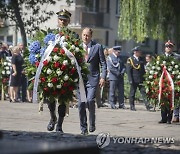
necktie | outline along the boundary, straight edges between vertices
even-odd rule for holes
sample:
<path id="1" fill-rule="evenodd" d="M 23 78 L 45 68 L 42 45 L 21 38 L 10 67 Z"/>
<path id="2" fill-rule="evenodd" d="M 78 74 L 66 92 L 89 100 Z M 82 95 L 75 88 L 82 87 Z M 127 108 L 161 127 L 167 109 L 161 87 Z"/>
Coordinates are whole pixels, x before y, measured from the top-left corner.
<path id="1" fill-rule="evenodd" d="M 85 57 L 86 62 L 88 58 L 88 46 L 85 46 L 84 48 L 85 52 L 86 50 Z"/>

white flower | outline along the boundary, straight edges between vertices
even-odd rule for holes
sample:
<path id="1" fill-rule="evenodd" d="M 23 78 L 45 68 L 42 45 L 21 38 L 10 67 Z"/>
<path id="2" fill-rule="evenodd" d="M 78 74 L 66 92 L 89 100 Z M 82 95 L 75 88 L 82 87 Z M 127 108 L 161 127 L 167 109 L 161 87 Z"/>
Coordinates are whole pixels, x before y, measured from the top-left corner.
<path id="1" fill-rule="evenodd" d="M 159 67 L 157 67 L 157 70 L 161 70 L 161 68 Z"/>
<path id="2" fill-rule="evenodd" d="M 52 41 L 48 41 L 48 45 L 52 44 Z"/>
<path id="3" fill-rule="evenodd" d="M 77 77 L 74 81 L 74 82 L 78 82 L 78 78 Z"/>
<path id="4" fill-rule="evenodd" d="M 67 47 L 68 43 L 66 42 L 64 42 L 63 45 L 65 47 Z"/>
<path id="5" fill-rule="evenodd" d="M 11 69 L 7 66 L 4 68 L 7 70 Z"/>
<path id="6" fill-rule="evenodd" d="M 157 75 L 159 73 L 157 72 L 153 73 Z"/>
<path id="7" fill-rule="evenodd" d="M 180 73 L 179 72 L 179 70 L 176 70 L 176 74 Z"/>
<path id="8" fill-rule="evenodd" d="M 79 48 L 77 46 L 75 49 L 76 52 L 79 52 Z"/>
<path id="9" fill-rule="evenodd" d="M 5 74 L 5 71 L 2 71 L 2 74 Z"/>
<path id="10" fill-rule="evenodd" d="M 53 87 L 53 84 L 51 83 L 46 84 L 49 86 L 47 87 L 51 87 L 49 88 Z"/>
<path id="11" fill-rule="evenodd" d="M 4 65 L 7 65 L 7 62 L 4 62 Z"/>
<path id="12" fill-rule="evenodd" d="M 10 71 L 5 72 L 7 73 L 8 76 L 10 73 Z"/>
<path id="13" fill-rule="evenodd" d="M 150 74 L 154 74 L 154 71 L 152 70 L 151 69 Z"/>
<path id="14" fill-rule="evenodd" d="M 61 39 L 62 42 L 66 41 L 65 40 L 65 36 L 62 36 Z"/>
<path id="15" fill-rule="evenodd" d="M 8 63 L 8 66 L 11 66 L 11 63 Z"/>
<path id="16" fill-rule="evenodd" d="M 55 86 L 59 89 L 63 86 L 61 85 L 60 85 Z"/>
<path id="17" fill-rule="evenodd" d="M 75 64 L 75 60 L 73 58 L 71 61 L 72 66 L 73 65 Z"/>
<path id="18" fill-rule="evenodd" d="M 48 56 L 47 59 L 48 62 L 52 60 L 52 57 L 50 56 Z"/>
<path id="19" fill-rule="evenodd" d="M 68 60 L 64 60 L 63 63 L 63 65 L 68 65 Z"/>
<path id="20" fill-rule="evenodd" d="M 158 61 L 155 63 L 159 65 L 159 61 Z"/>
<path id="21" fill-rule="evenodd" d="M 155 69 L 155 66 L 152 66 L 152 69 Z"/>
<path id="22" fill-rule="evenodd" d="M 69 76 L 67 75 L 66 76 L 65 74 L 64 79 L 66 82 L 69 78 Z"/>
<path id="23" fill-rule="evenodd" d="M 149 79 L 152 79 L 154 77 L 151 75 L 150 74 Z"/>
<path id="24" fill-rule="evenodd" d="M 178 75 L 177 78 L 180 79 L 180 75 Z"/>
<path id="25" fill-rule="evenodd" d="M 63 72 L 61 70 L 57 70 L 56 72 L 59 77 Z"/>
<path id="26" fill-rule="evenodd" d="M 75 49 L 75 46 L 73 45 L 72 44 L 71 49 Z"/>
<path id="27" fill-rule="evenodd" d="M 164 66 L 166 63 L 166 61 L 163 61 Z"/>
<path id="28" fill-rule="evenodd" d="M 175 71 L 173 71 L 172 73 L 174 76 L 175 72 Z"/>
<path id="29" fill-rule="evenodd" d="M 53 61 L 57 61 L 61 58 L 59 56 L 55 55 L 54 55 L 53 59 L 55 60 Z"/>
<path id="30" fill-rule="evenodd" d="M 172 68 L 170 67 L 169 66 L 168 71 L 172 71 Z"/>
<path id="31" fill-rule="evenodd" d="M 179 66 L 177 65 L 175 65 L 176 70 Z"/>
<path id="32" fill-rule="evenodd" d="M 47 74 L 51 74 L 52 72 L 52 70 L 48 68 L 47 70 Z"/>
<path id="33" fill-rule="evenodd" d="M 175 63 L 176 62 L 172 61 L 171 64 L 174 65 Z"/>

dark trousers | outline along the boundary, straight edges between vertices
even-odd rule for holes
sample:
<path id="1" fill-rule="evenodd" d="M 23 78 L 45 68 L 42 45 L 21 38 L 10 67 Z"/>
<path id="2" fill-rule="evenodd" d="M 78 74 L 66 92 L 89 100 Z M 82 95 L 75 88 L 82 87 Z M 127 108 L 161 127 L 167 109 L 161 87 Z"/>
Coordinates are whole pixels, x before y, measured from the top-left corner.
<path id="1" fill-rule="evenodd" d="M 143 103 L 144 102 L 146 107 L 150 104 L 147 102 L 145 90 L 144 86 L 138 83 L 134 83 L 130 85 L 130 97 L 129 95 L 130 106 L 133 107 L 136 105 L 134 104 L 135 98 L 135 94 L 138 87 L 139 89 L 143 99 Z"/>
<path id="2" fill-rule="evenodd" d="M 19 87 L 18 94 L 18 98 L 20 98 L 22 102 L 25 102 L 26 101 L 27 93 L 27 77 L 23 74 L 22 73 L 21 80 L 21 86 Z"/>
<path id="3" fill-rule="evenodd" d="M 166 121 L 171 122 L 172 118 L 173 111 L 169 108 L 167 107 L 162 107 L 161 110 L 161 115 L 163 123 L 164 122 L 168 122 Z"/>
<path id="4" fill-rule="evenodd" d="M 93 129 L 94 127 L 95 129 L 95 101 L 96 91 L 96 87 L 92 87 L 88 82 L 85 86 L 86 94 L 87 98 L 87 102 L 81 102 L 80 99 L 80 95 L 79 90 L 77 91 L 78 103 L 79 114 L 80 122 L 80 127 L 81 131 L 87 131 L 87 120 L 86 107 L 88 108 L 89 114 L 89 125 L 90 125 L 89 127 Z"/>

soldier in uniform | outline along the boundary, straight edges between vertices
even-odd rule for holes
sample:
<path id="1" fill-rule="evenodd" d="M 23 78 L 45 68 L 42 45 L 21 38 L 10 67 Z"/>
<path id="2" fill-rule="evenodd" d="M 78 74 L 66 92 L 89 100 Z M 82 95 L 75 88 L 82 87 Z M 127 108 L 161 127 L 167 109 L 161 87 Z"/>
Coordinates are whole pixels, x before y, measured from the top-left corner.
<path id="1" fill-rule="evenodd" d="M 146 96 L 145 89 L 143 85 L 144 77 L 143 77 L 145 73 L 144 62 L 141 56 L 141 51 L 139 46 L 136 47 L 132 49 L 133 53 L 133 57 L 132 55 L 127 61 L 127 73 L 130 85 L 130 93 L 129 98 L 130 106 L 130 110 L 135 111 L 136 111 L 134 102 L 135 100 L 135 94 L 138 87 L 139 89 L 141 94 L 147 110 L 150 110 L 151 107 L 147 101 Z"/>
<path id="2" fill-rule="evenodd" d="M 109 93 L 109 102 L 111 106 L 112 109 L 116 109 L 115 103 L 116 97 L 116 90 L 117 88 L 118 96 L 119 108 L 125 109 L 124 100 L 124 78 L 125 66 L 120 56 L 121 46 L 115 46 L 114 48 L 113 46 L 113 51 L 108 57 L 107 62 L 109 73 L 109 77 L 108 79 L 110 84 Z"/>
<path id="3" fill-rule="evenodd" d="M 65 103 L 63 103 L 59 105 L 58 106 L 58 113 L 59 117 L 57 120 L 55 109 L 56 111 L 56 103 L 54 102 L 50 102 L 45 99 L 45 101 L 47 101 L 48 106 L 50 113 L 50 121 L 47 127 L 48 132 L 49 131 L 53 131 L 56 124 L 57 124 L 56 129 L 57 132 L 63 133 L 62 126 L 63 121 L 65 116 L 66 111 L 66 107 Z M 58 20 L 59 28 L 68 26 L 68 25 L 70 22 L 71 13 L 64 9 L 56 13 L 58 16 Z M 79 36 L 76 33 L 75 37 Z"/>
<path id="4" fill-rule="evenodd" d="M 179 122 L 179 107 L 175 108 L 174 111 L 174 116 L 173 120 L 172 120 L 173 112 L 171 109 L 166 107 L 166 108 L 161 109 L 161 115 L 162 119 L 158 122 L 161 123 L 166 123 L 171 124 L 171 119 L 172 121 L 172 122 Z M 165 51 L 164 55 L 168 57 L 171 56 L 172 56 L 176 59 L 180 59 L 179 55 L 176 54 L 172 52 L 173 50 L 174 45 L 169 39 L 169 41 L 165 43 Z"/>

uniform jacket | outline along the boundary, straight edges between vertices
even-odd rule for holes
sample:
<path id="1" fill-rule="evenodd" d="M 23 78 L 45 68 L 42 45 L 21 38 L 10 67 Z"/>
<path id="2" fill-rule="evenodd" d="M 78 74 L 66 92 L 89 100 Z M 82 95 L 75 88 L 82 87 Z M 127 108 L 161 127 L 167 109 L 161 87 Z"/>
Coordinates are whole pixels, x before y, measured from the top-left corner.
<path id="1" fill-rule="evenodd" d="M 129 58 L 128 57 L 127 64 L 127 70 L 128 78 L 130 83 L 142 83 L 144 81 L 144 77 L 143 77 L 145 73 L 144 62 L 142 58 L 140 57 L 139 56 L 139 60 L 138 62 L 134 56 L 133 56 Z"/>
<path id="2" fill-rule="evenodd" d="M 106 79 L 107 71 L 107 66 L 105 56 L 103 50 L 102 45 L 99 44 L 93 41 L 91 41 L 90 45 L 90 50 L 88 56 L 87 63 L 89 64 L 88 68 L 89 68 L 88 80 L 91 86 L 97 86 L 99 82 L 100 76 L 100 67 L 98 66 L 101 66 L 101 78 L 102 78 Z"/>
<path id="3" fill-rule="evenodd" d="M 121 56 L 117 56 L 117 58 L 114 54 L 110 54 L 108 57 L 107 62 L 109 74 L 109 80 L 117 80 L 121 78 L 121 76 L 122 78 L 125 71 L 125 66 L 123 62 L 120 57 Z"/>

